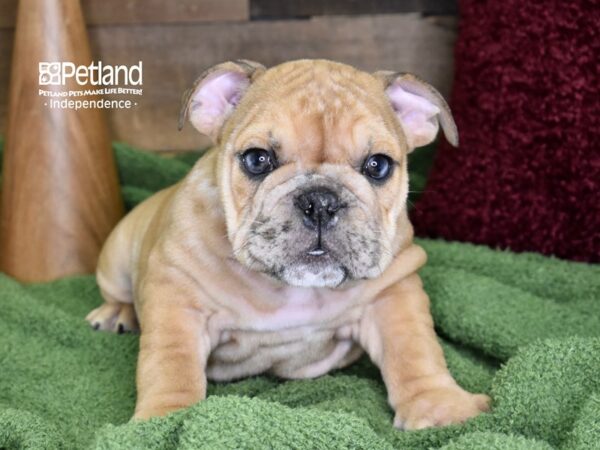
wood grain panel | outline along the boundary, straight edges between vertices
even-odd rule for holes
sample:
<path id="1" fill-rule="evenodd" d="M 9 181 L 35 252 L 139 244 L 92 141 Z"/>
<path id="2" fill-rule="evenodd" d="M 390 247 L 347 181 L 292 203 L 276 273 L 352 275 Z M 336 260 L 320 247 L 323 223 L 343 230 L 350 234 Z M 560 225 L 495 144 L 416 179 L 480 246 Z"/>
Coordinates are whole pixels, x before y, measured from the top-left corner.
<path id="1" fill-rule="evenodd" d="M 256 21 L 240 23 L 210 24 L 103 26 L 90 28 L 90 40 L 95 58 L 111 64 L 132 64 L 142 60 L 144 65 L 144 93 L 135 109 L 127 110 L 113 110 L 109 116 L 113 137 L 149 149 L 175 149 L 196 148 L 208 143 L 189 127 L 177 132 L 177 119 L 181 94 L 205 68 L 226 60 L 241 58 L 254 59 L 268 66 L 299 58 L 328 58 L 351 64 L 366 70 L 390 69 L 414 72 L 437 87 L 444 94 L 449 94 L 453 71 L 453 47 L 456 21 L 455 17 L 433 17 L 423 18 L 418 14 L 393 14 L 391 15 L 346 17 L 334 16 L 315 17 L 309 20 Z M 5 128 L 5 98 L 7 82 L 8 62 L 3 56 L 10 46 L 11 35 L 5 30 L 0 30 L 0 134 Z"/>
<path id="2" fill-rule="evenodd" d="M 82 7 L 85 20 L 88 25 L 148 24 L 167 23 L 191 23 L 237 21 L 243 21 L 249 19 L 249 0 L 174 0 L 169 1 L 161 0 L 82 0 Z M 0 28 L 14 27 L 18 0 L 0 0 Z"/>
<path id="3" fill-rule="evenodd" d="M 457 14 L 457 0 L 331 0 L 314 0 L 292 1 L 270 0 L 250 0 L 250 6 L 251 18 L 282 18 L 307 17 L 319 15 L 355 15 L 418 12 L 433 15 L 440 15 Z"/>

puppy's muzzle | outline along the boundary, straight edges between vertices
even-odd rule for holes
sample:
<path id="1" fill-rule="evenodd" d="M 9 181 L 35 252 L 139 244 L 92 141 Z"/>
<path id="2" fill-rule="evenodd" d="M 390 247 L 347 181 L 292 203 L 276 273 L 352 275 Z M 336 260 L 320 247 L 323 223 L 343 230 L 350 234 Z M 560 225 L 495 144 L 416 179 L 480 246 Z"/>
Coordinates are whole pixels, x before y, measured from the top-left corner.
<path id="1" fill-rule="evenodd" d="M 338 212 L 346 206 L 340 200 L 337 194 L 325 187 L 316 187 L 299 194 L 294 200 L 294 205 L 301 211 L 303 224 L 308 229 L 317 233 L 317 241 L 315 246 L 307 253 L 312 256 L 320 256 L 326 253 L 323 245 L 322 236 L 323 231 L 334 227 L 337 222 L 339 217 Z"/>

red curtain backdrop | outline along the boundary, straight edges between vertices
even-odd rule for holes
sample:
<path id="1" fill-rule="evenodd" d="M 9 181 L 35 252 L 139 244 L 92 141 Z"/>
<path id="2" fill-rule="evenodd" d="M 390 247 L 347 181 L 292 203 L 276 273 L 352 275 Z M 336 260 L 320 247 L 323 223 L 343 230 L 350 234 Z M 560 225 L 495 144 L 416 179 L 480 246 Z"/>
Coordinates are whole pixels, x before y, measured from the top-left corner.
<path id="1" fill-rule="evenodd" d="M 413 211 L 413 219 L 418 235 L 471 242 L 520 251 L 534 251 L 580 261 L 598 262 L 600 258 L 600 1 L 581 1 L 464 0 L 460 2 L 461 22 L 455 51 L 456 73 L 451 105 L 459 130 L 461 148 L 455 149 L 443 142 L 438 152 L 427 187 Z"/>

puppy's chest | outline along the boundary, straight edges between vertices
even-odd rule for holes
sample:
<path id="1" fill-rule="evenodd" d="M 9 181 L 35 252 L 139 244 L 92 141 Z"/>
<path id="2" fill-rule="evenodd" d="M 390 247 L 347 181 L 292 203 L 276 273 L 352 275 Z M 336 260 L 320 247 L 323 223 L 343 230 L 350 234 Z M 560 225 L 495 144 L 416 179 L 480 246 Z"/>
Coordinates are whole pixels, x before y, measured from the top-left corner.
<path id="1" fill-rule="evenodd" d="M 221 314 L 210 327 L 214 338 L 218 339 L 209 360 L 208 376 L 215 379 L 228 379 L 251 375 L 269 371 L 281 376 L 292 377 L 316 376 L 326 372 L 348 357 L 349 353 L 357 351 L 351 337 L 357 334 L 360 319 L 366 306 L 352 294 L 323 296 L 315 292 L 308 292 L 304 289 L 289 289 L 282 293 L 286 296 L 279 307 L 265 310 L 256 308 L 248 303 L 241 304 L 237 315 Z"/>

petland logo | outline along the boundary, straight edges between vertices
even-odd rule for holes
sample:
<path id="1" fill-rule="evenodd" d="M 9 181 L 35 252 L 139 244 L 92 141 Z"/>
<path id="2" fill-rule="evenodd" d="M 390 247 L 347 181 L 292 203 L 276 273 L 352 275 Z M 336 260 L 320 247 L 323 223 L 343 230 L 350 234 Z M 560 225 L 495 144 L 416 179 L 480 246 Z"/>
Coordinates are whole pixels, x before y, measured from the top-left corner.
<path id="1" fill-rule="evenodd" d="M 128 99 L 115 99 L 114 96 L 125 95 L 142 95 L 143 73 L 143 66 L 142 61 L 130 66 L 122 65 L 115 66 L 106 65 L 99 61 L 87 65 L 76 65 L 71 62 L 39 62 L 39 96 L 50 98 L 43 104 L 51 108 L 72 109 L 103 108 L 108 109 L 128 109 L 138 104 Z M 84 88 L 63 90 L 55 88 L 59 86 L 73 86 L 73 81 Z M 111 96 L 111 99 L 101 99 L 97 96 Z M 96 97 L 88 100 L 80 98 L 88 96 Z M 42 90 L 42 86 L 47 88 Z M 74 97 L 78 100 L 70 99 Z"/>
<path id="2" fill-rule="evenodd" d="M 39 62 L 39 85 L 59 85 L 64 86 L 68 79 L 74 78 L 78 85 L 110 86 L 114 86 L 123 84 L 128 85 L 138 86 L 142 85 L 143 75 L 142 60 L 135 65 L 129 66 L 121 65 L 117 66 L 105 65 L 100 61 L 87 66 L 83 65 L 76 66 L 73 62 Z"/>

